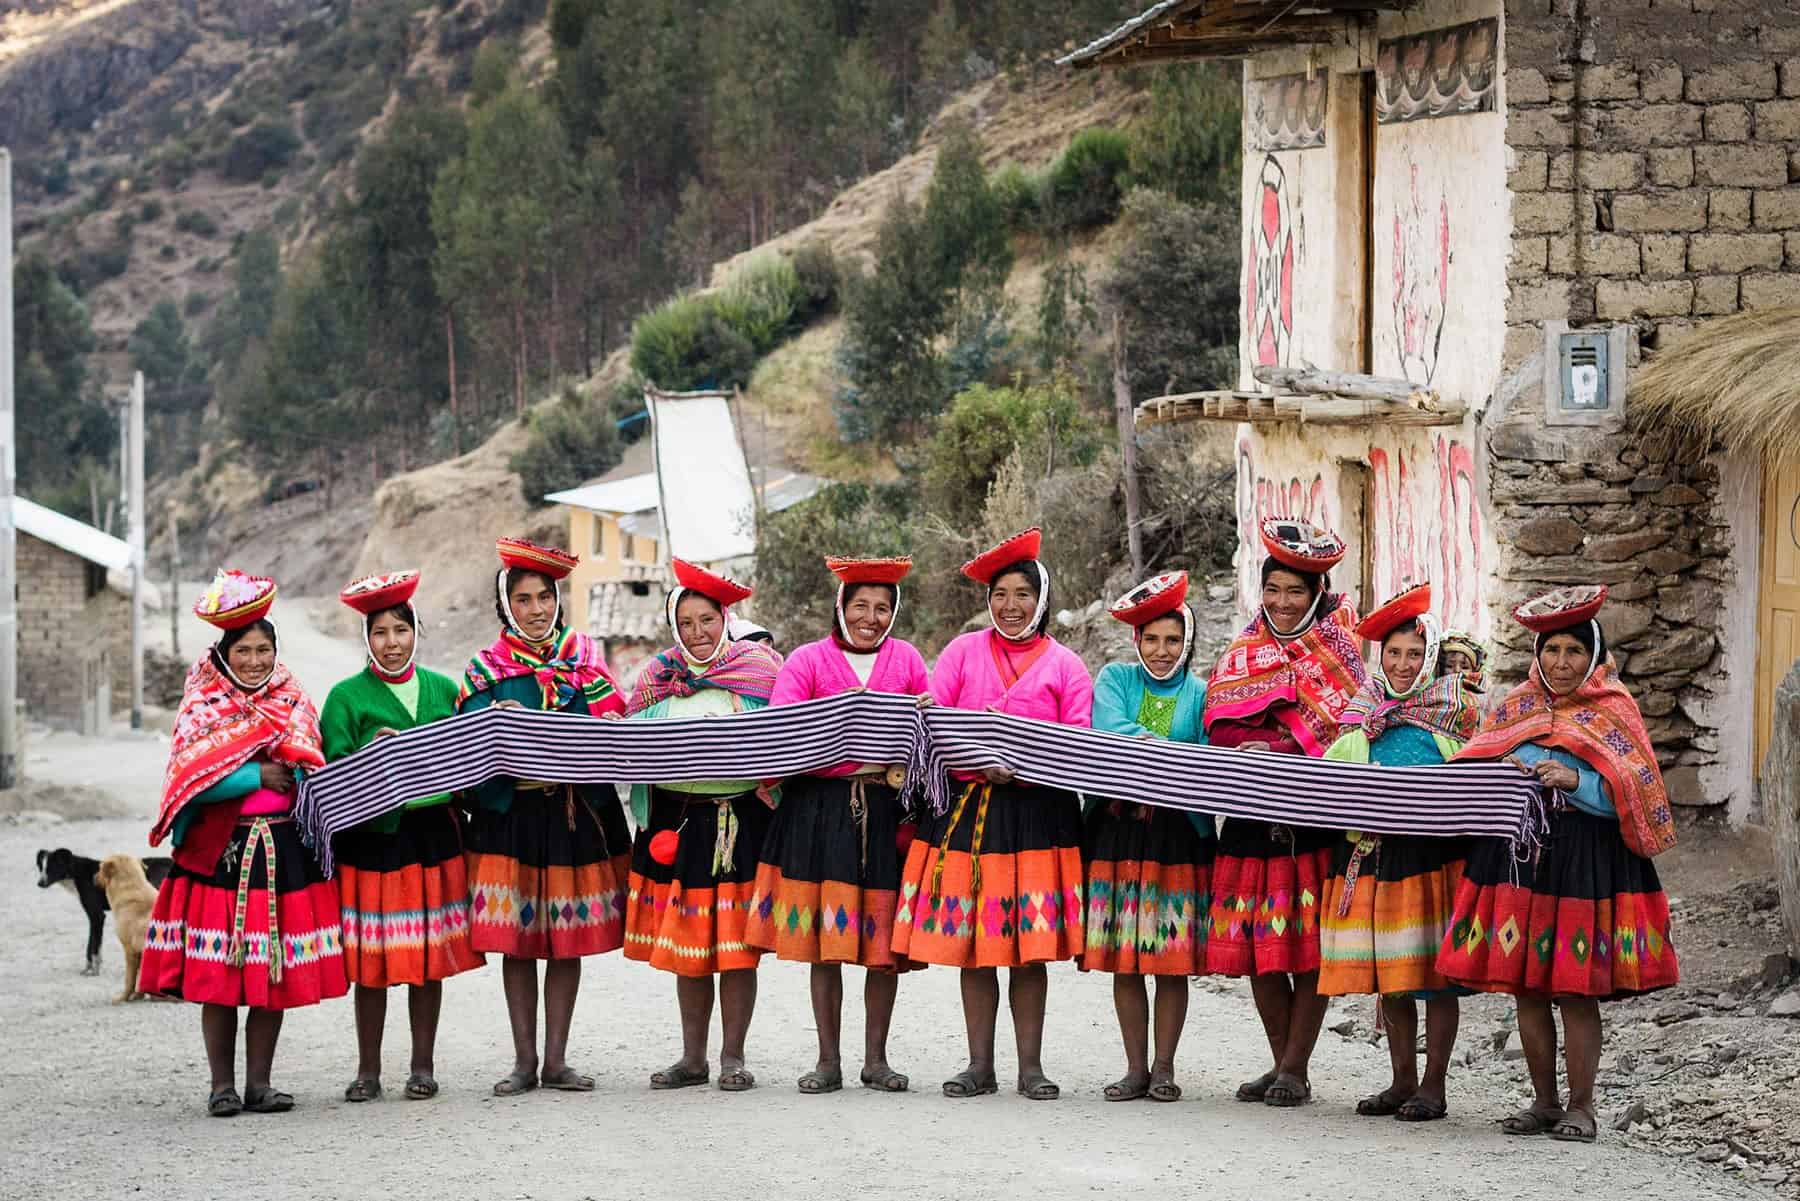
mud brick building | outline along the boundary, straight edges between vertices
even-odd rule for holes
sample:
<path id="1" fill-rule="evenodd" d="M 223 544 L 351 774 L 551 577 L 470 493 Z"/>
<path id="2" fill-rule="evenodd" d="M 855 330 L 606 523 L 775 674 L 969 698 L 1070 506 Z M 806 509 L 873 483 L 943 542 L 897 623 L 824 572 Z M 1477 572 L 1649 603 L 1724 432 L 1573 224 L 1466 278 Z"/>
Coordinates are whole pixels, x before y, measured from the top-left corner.
<path id="1" fill-rule="evenodd" d="M 1063 60 L 1075 68 L 1210 58 L 1242 59 L 1244 78 L 1242 373 L 1235 390 L 1142 400 L 1138 420 L 1221 420 L 1237 427 L 1240 602 L 1254 601 L 1257 519 L 1280 512 L 1321 520 L 1344 533 L 1353 551 L 1336 579 L 1372 606 L 1414 580 L 1432 579 L 1444 617 L 1495 642 L 1501 679 L 1520 677 L 1530 645 L 1506 614 L 1523 595 L 1560 583 L 1605 582 L 1613 588 L 1607 628 L 1625 680 L 1641 700 L 1675 801 L 1749 818 L 1776 685 L 1800 652 L 1800 469 L 1777 436 L 1718 439 L 1708 422 L 1645 421 L 1638 397 L 1660 369 L 1734 331 L 1731 314 L 1800 307 L 1800 0 L 1427 0 L 1407 5 L 1380 0 L 1167 0 Z"/>
<path id="2" fill-rule="evenodd" d="M 121 540 L 20 497 L 15 497 L 18 647 L 17 658 L 19 695 L 29 719 L 92 732 L 104 728 L 111 710 L 130 705 L 130 670 L 129 547 Z"/>

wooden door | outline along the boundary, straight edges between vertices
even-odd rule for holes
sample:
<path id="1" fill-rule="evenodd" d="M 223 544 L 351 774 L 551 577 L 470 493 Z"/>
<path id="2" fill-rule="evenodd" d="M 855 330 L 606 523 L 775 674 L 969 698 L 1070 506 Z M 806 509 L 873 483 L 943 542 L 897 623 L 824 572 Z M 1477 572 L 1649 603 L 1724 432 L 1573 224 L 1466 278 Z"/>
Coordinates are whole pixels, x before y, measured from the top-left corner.
<path id="1" fill-rule="evenodd" d="M 1762 543 L 1758 621 L 1755 760 L 1759 770 L 1769 743 L 1773 717 L 1773 698 L 1777 687 L 1800 656 L 1800 462 L 1769 463 L 1765 469 L 1762 509 Z"/>

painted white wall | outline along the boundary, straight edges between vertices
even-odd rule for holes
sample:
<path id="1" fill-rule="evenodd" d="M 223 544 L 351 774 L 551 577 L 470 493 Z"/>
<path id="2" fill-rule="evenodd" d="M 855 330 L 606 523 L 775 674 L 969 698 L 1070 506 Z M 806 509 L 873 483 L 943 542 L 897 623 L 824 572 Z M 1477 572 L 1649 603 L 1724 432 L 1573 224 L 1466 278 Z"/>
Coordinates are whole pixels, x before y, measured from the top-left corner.
<path id="1" fill-rule="evenodd" d="M 1729 524 L 1731 549 L 1719 623 L 1720 671 L 1696 681 L 1712 689 L 1711 701 L 1697 712 L 1684 703 L 1683 708 L 1694 721 L 1717 728 L 1720 741 L 1717 762 L 1700 770 L 1701 795 L 1725 798 L 1727 818 L 1734 827 L 1750 820 L 1755 805 L 1758 764 L 1754 761 L 1757 610 L 1760 590 L 1762 464 L 1742 455 L 1720 455 L 1714 458 L 1721 472 L 1716 502 L 1718 514 Z"/>

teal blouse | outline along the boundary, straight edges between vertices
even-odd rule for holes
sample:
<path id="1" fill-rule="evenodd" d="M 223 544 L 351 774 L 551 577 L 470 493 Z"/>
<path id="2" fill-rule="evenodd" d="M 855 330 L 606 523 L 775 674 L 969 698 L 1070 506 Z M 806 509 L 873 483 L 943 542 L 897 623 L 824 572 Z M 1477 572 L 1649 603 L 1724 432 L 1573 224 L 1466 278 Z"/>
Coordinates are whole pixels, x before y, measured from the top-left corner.
<path id="1" fill-rule="evenodd" d="M 1579 781 L 1576 788 L 1565 793 L 1575 808 L 1590 815 L 1617 821 L 1618 815 L 1605 779 L 1585 762 L 1571 752 L 1558 748 L 1546 748 L 1534 743 L 1525 743 L 1514 750 L 1513 756 L 1529 767 L 1548 758 L 1576 771 Z"/>
<path id="2" fill-rule="evenodd" d="M 1205 745 L 1208 740 L 1201 721 L 1206 697 L 1205 683 L 1186 671 L 1169 681 L 1156 681 L 1138 663 L 1114 663 L 1105 665 L 1095 678 L 1091 726 L 1095 729 L 1135 737 L 1148 734 L 1174 741 Z M 1166 735 L 1143 724 L 1140 718 L 1152 709 L 1162 708 L 1170 698 L 1174 703 Z M 1209 814 L 1184 812 L 1202 838 L 1213 837 L 1215 823 Z M 1086 808 L 1090 812 L 1101 803 L 1102 798 L 1089 798 Z"/>

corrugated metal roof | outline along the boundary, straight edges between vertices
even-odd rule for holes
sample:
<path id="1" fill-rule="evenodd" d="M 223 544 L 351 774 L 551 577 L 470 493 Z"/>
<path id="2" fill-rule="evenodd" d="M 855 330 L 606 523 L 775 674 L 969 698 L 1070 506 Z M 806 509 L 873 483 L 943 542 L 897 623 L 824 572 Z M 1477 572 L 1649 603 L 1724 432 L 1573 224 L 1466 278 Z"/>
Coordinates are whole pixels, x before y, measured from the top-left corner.
<path id="1" fill-rule="evenodd" d="M 1161 0 L 1148 9 L 1117 28 L 1069 54 L 1055 60 L 1055 64 L 1060 66 L 1084 63 L 1098 56 L 1108 49 L 1153 24 L 1161 17 L 1188 4 L 1192 0 Z"/>
<path id="2" fill-rule="evenodd" d="M 658 506 L 657 476 L 651 472 L 548 494 L 543 498 L 548 502 L 564 504 L 595 512 L 615 514 L 638 513 L 654 509 Z"/>
<path id="3" fill-rule="evenodd" d="M 127 543 L 89 525 L 15 495 L 12 504 L 13 521 L 18 530 L 109 570 L 126 571 L 131 566 L 131 552 Z"/>

